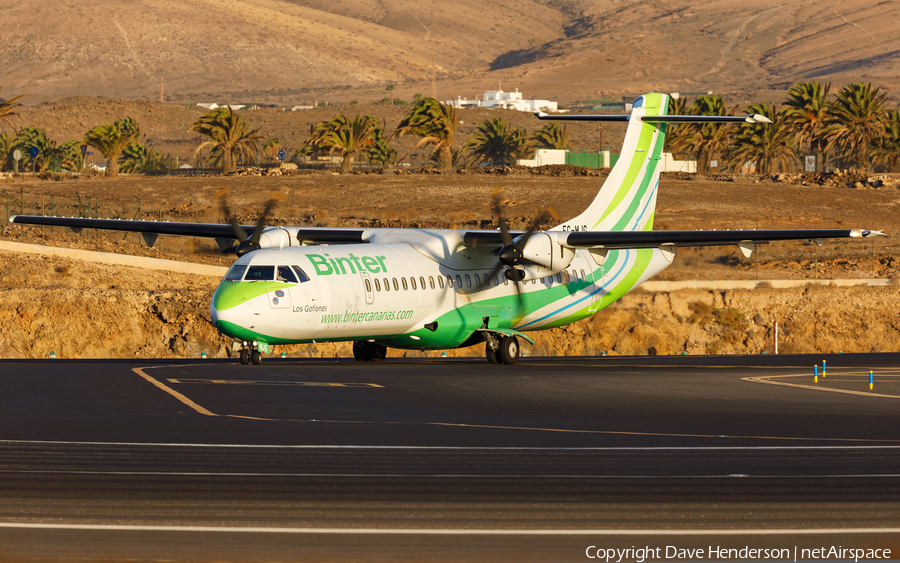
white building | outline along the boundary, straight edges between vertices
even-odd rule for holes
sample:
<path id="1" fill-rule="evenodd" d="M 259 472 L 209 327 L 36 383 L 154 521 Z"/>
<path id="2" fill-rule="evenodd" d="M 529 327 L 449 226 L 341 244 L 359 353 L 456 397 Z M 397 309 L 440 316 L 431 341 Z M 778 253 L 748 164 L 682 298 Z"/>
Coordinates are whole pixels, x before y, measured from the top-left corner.
<path id="1" fill-rule="evenodd" d="M 517 88 L 515 92 L 507 92 L 500 90 L 490 90 L 485 92 L 479 100 L 477 95 L 474 100 L 459 97 L 455 100 L 448 100 L 446 104 L 462 108 L 474 108 L 479 107 L 488 108 L 511 109 L 521 111 L 534 112 L 538 111 L 553 112 L 558 111 L 558 103 L 550 100 L 525 100 Z"/>

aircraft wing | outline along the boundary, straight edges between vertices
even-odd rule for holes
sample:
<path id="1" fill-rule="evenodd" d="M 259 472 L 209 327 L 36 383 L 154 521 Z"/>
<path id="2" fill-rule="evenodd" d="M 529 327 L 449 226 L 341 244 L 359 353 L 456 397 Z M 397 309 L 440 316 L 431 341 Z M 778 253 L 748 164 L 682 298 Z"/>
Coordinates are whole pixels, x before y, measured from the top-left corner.
<path id="1" fill-rule="evenodd" d="M 141 233 L 150 246 L 158 235 L 168 235 L 212 238 L 222 241 L 239 240 L 230 224 L 217 224 L 104 219 L 56 217 L 17 215 L 10 217 L 10 222 L 17 224 L 54 226 L 70 228 L 77 232 L 83 229 L 94 229 Z M 319 227 L 301 228 L 292 227 L 291 232 L 297 231 L 296 237 L 298 241 L 325 244 L 342 244 L 367 242 L 362 238 L 364 228 L 323 228 Z M 242 225 L 243 229 L 248 233 L 252 233 L 256 225 Z"/>
<path id="2" fill-rule="evenodd" d="M 828 239 L 843 238 L 865 238 L 887 236 L 882 231 L 854 229 L 798 229 L 794 230 L 708 230 L 686 231 L 618 231 L 610 232 L 594 231 L 568 232 L 559 243 L 576 248 L 604 247 L 610 249 L 633 249 L 658 247 L 662 245 L 674 245 L 680 247 L 717 246 L 743 243 L 762 244 L 774 241 L 811 240 L 820 244 Z"/>

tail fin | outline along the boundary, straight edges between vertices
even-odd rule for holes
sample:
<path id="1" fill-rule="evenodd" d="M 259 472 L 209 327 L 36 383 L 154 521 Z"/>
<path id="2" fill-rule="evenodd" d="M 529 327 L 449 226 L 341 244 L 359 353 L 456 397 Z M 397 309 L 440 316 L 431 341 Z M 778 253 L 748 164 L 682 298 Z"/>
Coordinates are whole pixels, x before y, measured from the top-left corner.
<path id="1" fill-rule="evenodd" d="M 645 116 L 665 116 L 668 108 L 668 95 L 651 92 L 636 99 L 630 116 L 614 116 L 619 118 L 626 117 L 628 122 L 620 156 L 593 202 L 583 213 L 553 229 L 573 231 L 593 230 L 612 231 L 631 231 L 652 230 L 656 204 L 662 154 L 665 139 L 666 123 L 662 121 L 643 120 Z"/>

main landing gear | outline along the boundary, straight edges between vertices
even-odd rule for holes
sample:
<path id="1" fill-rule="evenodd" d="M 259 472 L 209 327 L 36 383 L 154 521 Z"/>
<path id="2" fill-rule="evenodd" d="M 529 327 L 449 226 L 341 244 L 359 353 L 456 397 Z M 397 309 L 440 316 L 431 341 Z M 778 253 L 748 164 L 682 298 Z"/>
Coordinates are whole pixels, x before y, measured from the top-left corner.
<path id="1" fill-rule="evenodd" d="M 254 342 L 252 345 L 248 341 L 241 342 L 240 359 L 240 363 L 243 365 L 247 365 L 251 363 L 254 365 L 260 365 L 262 362 L 262 357 Z"/>
<path id="2" fill-rule="evenodd" d="M 519 356 L 519 345 L 516 337 L 504 335 L 499 337 L 492 333 L 485 333 L 486 346 L 485 347 L 485 354 L 488 362 L 492 364 L 515 364 Z"/>
<path id="3" fill-rule="evenodd" d="M 353 356 L 357 362 L 379 362 L 384 360 L 386 356 L 386 347 L 377 343 L 364 341 L 354 341 L 352 345 Z"/>

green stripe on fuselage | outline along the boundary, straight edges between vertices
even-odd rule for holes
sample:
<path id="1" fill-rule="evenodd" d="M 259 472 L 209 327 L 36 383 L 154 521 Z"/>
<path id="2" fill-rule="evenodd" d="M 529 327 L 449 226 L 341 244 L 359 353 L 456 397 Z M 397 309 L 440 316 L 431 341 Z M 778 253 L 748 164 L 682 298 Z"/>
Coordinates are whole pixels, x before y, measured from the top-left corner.
<path id="1" fill-rule="evenodd" d="M 287 289 L 296 285 L 295 284 L 280 282 L 222 282 L 215 292 L 212 300 L 212 304 L 215 309 L 221 311 L 226 310 L 251 300 L 268 292 L 278 289 Z"/>

